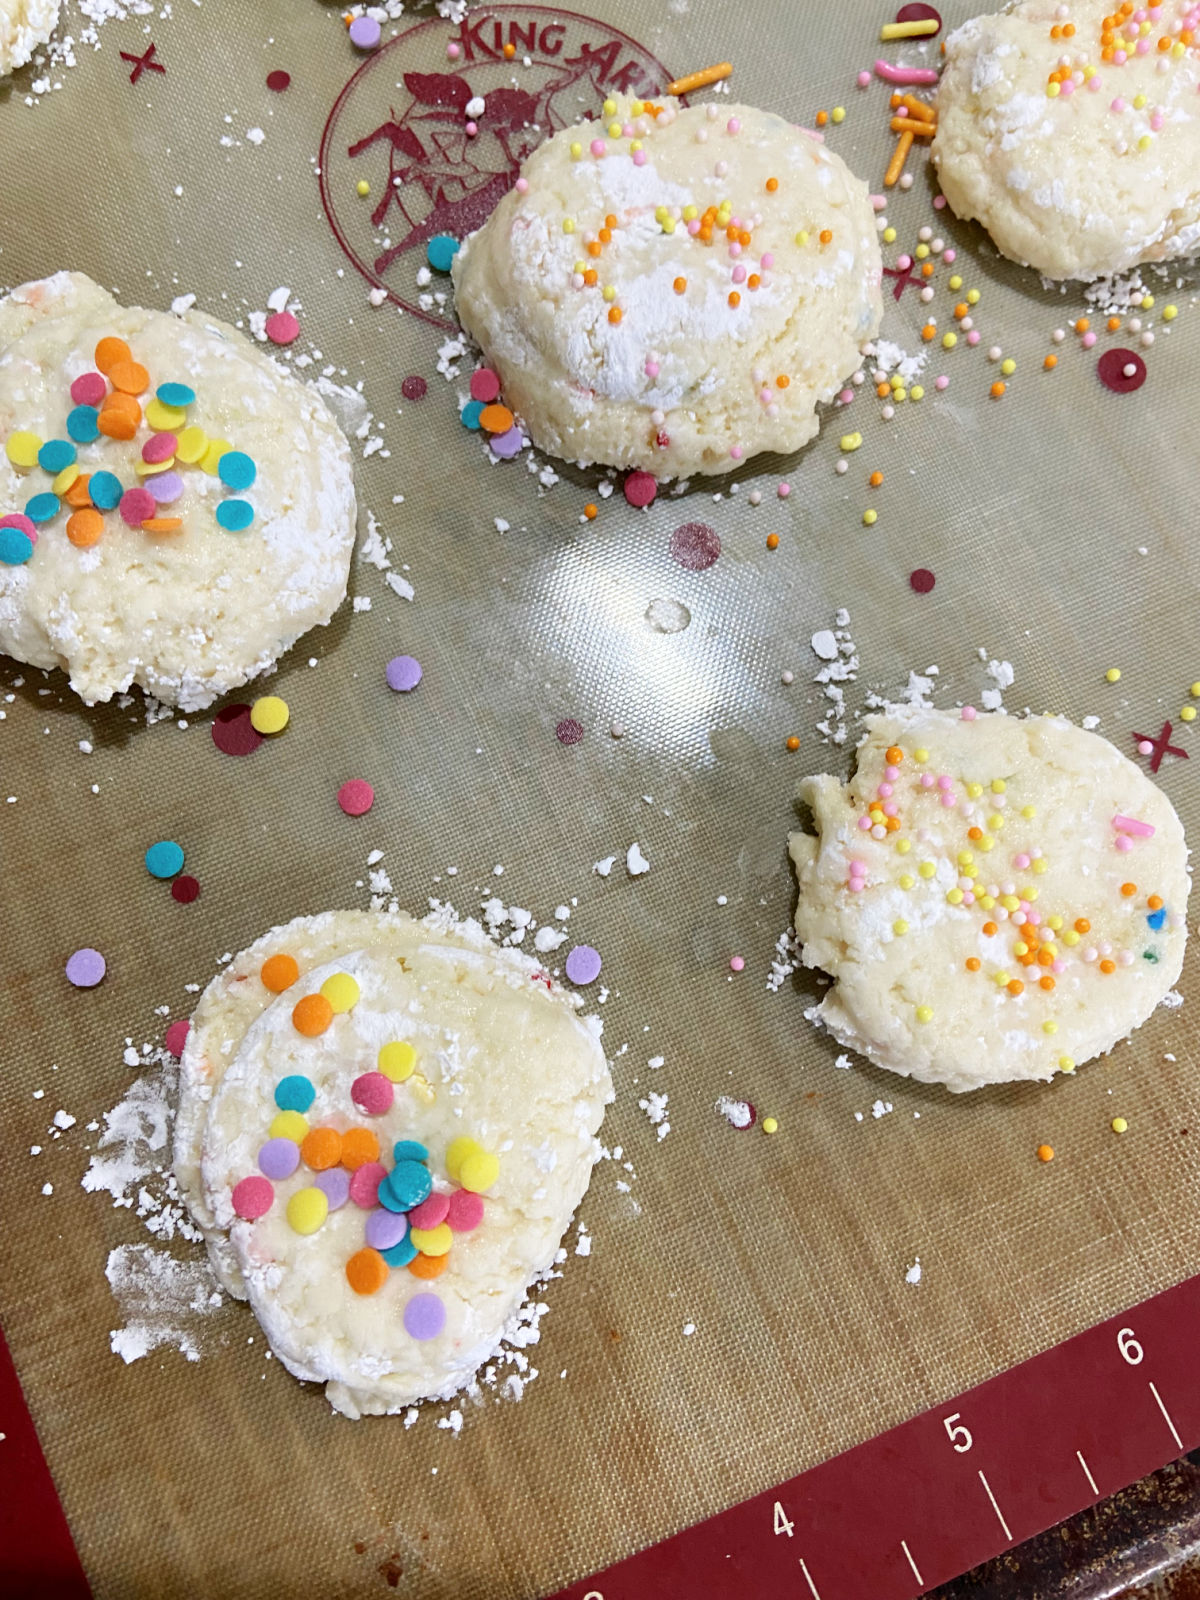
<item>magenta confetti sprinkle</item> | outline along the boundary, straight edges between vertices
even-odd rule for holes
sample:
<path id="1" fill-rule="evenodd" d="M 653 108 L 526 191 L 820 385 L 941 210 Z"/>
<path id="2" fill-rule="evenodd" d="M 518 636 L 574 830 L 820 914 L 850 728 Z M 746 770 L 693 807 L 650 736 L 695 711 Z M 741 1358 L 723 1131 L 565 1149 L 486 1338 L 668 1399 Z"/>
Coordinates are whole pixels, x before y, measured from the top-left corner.
<path id="1" fill-rule="evenodd" d="M 424 398 L 427 393 L 428 387 L 426 379 L 418 374 L 410 374 L 402 381 L 401 390 L 403 397 L 411 401 L 418 401 Z"/>
<path id="2" fill-rule="evenodd" d="M 191 1026 L 189 1019 L 183 1018 L 175 1021 L 168 1025 L 164 1035 L 164 1046 L 169 1053 L 178 1059 L 182 1055 Z"/>
<path id="3" fill-rule="evenodd" d="M 1097 362 L 1097 372 L 1101 382 L 1111 391 L 1117 393 L 1128 393 L 1139 389 L 1145 381 L 1147 373 L 1145 362 L 1136 352 L 1127 348 L 1115 348 L 1104 353 Z"/>
<path id="4" fill-rule="evenodd" d="M 193 876 L 184 874 L 176 878 L 171 885 L 171 894 L 173 899 L 182 904 L 189 904 L 195 901 L 199 896 L 201 887 L 198 880 Z"/>
<path id="5" fill-rule="evenodd" d="M 643 508 L 653 503 L 657 494 L 657 483 L 652 474 L 642 471 L 634 471 L 627 475 L 623 486 L 625 497 L 628 503 L 636 508 Z"/>
<path id="6" fill-rule="evenodd" d="M 298 337 L 301 330 L 298 319 L 289 311 L 285 310 L 274 314 L 266 319 L 264 329 L 270 341 L 278 345 L 290 344 Z"/>
<path id="7" fill-rule="evenodd" d="M 286 71 L 279 68 L 270 72 L 267 77 L 266 84 L 269 90 L 276 93 L 281 93 L 289 87 L 291 81 L 290 74 Z"/>
<path id="8" fill-rule="evenodd" d="M 338 804 L 345 814 L 357 817 L 370 811 L 374 801 L 374 791 L 371 783 L 361 779 L 352 779 L 344 783 L 339 789 L 337 795 Z"/>
<path id="9" fill-rule="evenodd" d="M 245 703 L 236 703 L 223 708 L 214 717 L 211 730 L 214 744 L 224 753 L 231 756 L 245 756 L 256 751 L 263 742 L 263 737 L 253 727 L 251 720 L 251 707 Z"/>
<path id="10" fill-rule="evenodd" d="M 706 570 L 716 562 L 721 553 L 721 540 L 715 529 L 708 525 L 698 522 L 691 522 L 682 525 L 675 530 L 670 539 L 669 552 L 673 559 L 687 570 L 696 571 Z"/>
<path id="11" fill-rule="evenodd" d="M 584 737 L 584 727 L 580 722 L 572 718 L 562 719 L 556 726 L 555 733 L 559 742 L 565 745 L 575 745 Z"/>
<path id="12" fill-rule="evenodd" d="M 902 23 L 918 21 L 935 21 L 940 31 L 942 24 L 942 19 L 938 11 L 931 6 L 923 3 L 909 3 L 902 6 L 895 16 L 896 23 Z M 935 37 L 930 35 L 926 37 Z"/>
<path id="13" fill-rule="evenodd" d="M 911 588 L 918 594 L 927 594 L 934 589 L 936 581 L 935 575 L 930 569 L 920 568 L 911 572 L 909 579 Z"/>
<path id="14" fill-rule="evenodd" d="M 470 394 L 472 399 L 487 404 L 496 400 L 500 393 L 500 381 L 498 375 L 491 368 L 483 367 L 472 372 L 470 383 Z"/>

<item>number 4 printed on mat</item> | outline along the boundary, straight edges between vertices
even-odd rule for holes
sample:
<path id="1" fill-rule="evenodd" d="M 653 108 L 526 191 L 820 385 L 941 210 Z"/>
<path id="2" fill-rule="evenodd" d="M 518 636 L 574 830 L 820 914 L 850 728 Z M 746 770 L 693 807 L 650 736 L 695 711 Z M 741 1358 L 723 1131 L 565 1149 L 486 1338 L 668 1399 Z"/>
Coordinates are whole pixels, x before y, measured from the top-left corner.
<path id="1" fill-rule="evenodd" d="M 786 1534 L 789 1538 L 793 1537 L 794 1523 L 788 1519 L 780 1501 L 775 1501 L 774 1506 L 774 1535 Z"/>

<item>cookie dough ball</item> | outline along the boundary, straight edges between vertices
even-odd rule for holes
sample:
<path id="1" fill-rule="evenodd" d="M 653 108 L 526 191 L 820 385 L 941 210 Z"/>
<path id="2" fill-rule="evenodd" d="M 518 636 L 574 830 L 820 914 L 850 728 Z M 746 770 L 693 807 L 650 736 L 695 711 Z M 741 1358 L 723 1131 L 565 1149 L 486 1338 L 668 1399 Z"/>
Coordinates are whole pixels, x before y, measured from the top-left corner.
<path id="1" fill-rule="evenodd" d="M 195 1214 L 210 1235 L 224 1233 L 247 1295 L 276 1355 L 300 1378 L 324 1383 L 332 1406 L 351 1417 L 397 1411 L 422 1398 L 447 1396 L 463 1386 L 495 1351 L 530 1282 L 546 1271 L 588 1182 L 611 1081 L 594 1023 L 576 1017 L 572 998 L 532 980 L 533 962 L 492 945 L 473 925 L 445 928 L 397 916 L 338 912 L 275 929 L 209 985 L 185 1053 L 185 1104 L 205 1106 L 203 1116 L 177 1128 L 176 1173 Z M 192 1043 L 209 1066 L 200 1082 Z"/>
<path id="2" fill-rule="evenodd" d="M 816 833 L 795 833 L 789 843 L 800 886 L 795 924 L 805 963 L 836 979 L 816 1012 L 835 1037 L 883 1068 L 958 1092 L 1011 1080 L 1046 1080 L 1109 1050 L 1149 1016 L 1180 975 L 1186 938 L 1187 854 L 1181 822 L 1161 789 L 1107 741 L 1057 718 L 1018 719 L 913 709 L 869 717 L 855 776 L 844 786 L 828 775 L 803 779 L 798 796 L 811 807 Z"/>
<path id="3" fill-rule="evenodd" d="M 1190 40 L 1192 10 L 1185 0 L 1173 0 L 1148 12 L 1102 0 L 1077 0 L 1065 7 L 1052 0 L 1024 0 L 1003 13 L 977 17 L 949 36 L 937 98 L 939 129 L 931 148 L 942 189 L 957 216 L 981 221 L 1001 253 L 1054 279 L 1091 279 L 1195 253 L 1200 231 L 1200 56 Z"/>
<path id="4" fill-rule="evenodd" d="M 453 270 L 459 318 L 502 379 L 504 397 L 538 447 L 569 460 L 643 469 L 661 478 L 719 473 L 761 451 L 794 452 L 818 432 L 817 405 L 832 398 L 881 324 L 881 261 L 868 189 L 818 137 L 766 112 L 738 104 L 681 109 L 669 98 L 656 111 L 637 101 L 606 101 L 603 119 L 560 131 L 529 156 L 520 181 L 458 253 Z"/>
<path id="5" fill-rule="evenodd" d="M 0 0 L 0 81 L 28 62 L 36 48 L 49 40 L 58 21 L 60 0 Z"/>
<path id="6" fill-rule="evenodd" d="M 189 712 L 262 673 L 312 626 L 327 622 L 344 597 L 355 532 L 355 501 L 348 444 L 322 400 L 231 328 L 193 310 L 181 318 L 119 304 L 86 276 L 66 272 L 15 289 L 0 304 L 0 651 L 39 668 L 63 667 L 75 691 L 90 705 L 136 685 Z"/>

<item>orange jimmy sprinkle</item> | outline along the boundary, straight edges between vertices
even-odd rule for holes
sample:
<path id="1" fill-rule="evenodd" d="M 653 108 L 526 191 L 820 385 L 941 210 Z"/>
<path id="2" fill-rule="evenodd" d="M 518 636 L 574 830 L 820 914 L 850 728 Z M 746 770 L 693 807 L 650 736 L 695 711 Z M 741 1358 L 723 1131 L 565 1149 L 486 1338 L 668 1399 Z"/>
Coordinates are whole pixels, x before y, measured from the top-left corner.
<path id="1" fill-rule="evenodd" d="M 91 475 L 81 473 L 65 492 L 63 497 L 68 505 L 76 509 L 88 507 L 92 504 L 88 487 Z"/>
<path id="2" fill-rule="evenodd" d="M 179 531 L 183 525 L 182 518 L 174 517 L 156 517 L 143 520 L 140 525 L 143 531 L 152 534 L 167 534 Z"/>
<path id="3" fill-rule="evenodd" d="M 293 1024 L 299 1033 L 307 1037 L 316 1037 L 326 1031 L 330 1025 L 334 1015 L 332 1006 L 325 996 L 317 993 L 305 996 L 299 1000 L 293 1010 L 292 1016 Z"/>
<path id="4" fill-rule="evenodd" d="M 104 519 L 98 510 L 85 507 L 74 512 L 67 521 L 66 528 L 68 539 L 76 547 L 84 548 L 92 546 L 102 537 L 104 529 Z"/>
<path id="5" fill-rule="evenodd" d="M 131 352 L 124 340 L 114 336 L 108 336 L 101 339 L 95 348 L 94 359 L 97 369 L 106 376 L 117 363 L 131 360 Z"/>
<path id="6" fill-rule="evenodd" d="M 379 1251 L 367 1247 L 358 1251 L 347 1261 L 345 1270 L 347 1279 L 355 1293 L 366 1296 L 376 1293 L 386 1283 L 390 1270 Z"/>
<path id="7" fill-rule="evenodd" d="M 325 1126 L 312 1129 L 306 1134 L 300 1146 L 301 1157 L 310 1168 L 317 1171 L 327 1170 L 339 1164 L 342 1152 L 342 1135 L 336 1129 Z"/>
<path id="8" fill-rule="evenodd" d="M 349 1171 L 355 1171 L 361 1166 L 378 1159 L 380 1149 L 379 1140 L 371 1129 L 360 1127 L 355 1127 L 346 1131 L 342 1136 L 340 1158 L 340 1165 Z"/>
<path id="9" fill-rule="evenodd" d="M 260 970 L 260 978 L 265 987 L 273 993 L 281 993 L 294 984 L 299 976 L 299 968 L 297 962 L 291 955 L 281 953 L 269 957 L 263 964 Z"/>
<path id="10" fill-rule="evenodd" d="M 431 1280 L 439 1277 L 449 1264 L 449 1257 L 447 1253 L 440 1256 L 431 1256 L 419 1253 L 413 1260 L 408 1263 L 408 1269 L 415 1277 L 426 1280 Z"/>

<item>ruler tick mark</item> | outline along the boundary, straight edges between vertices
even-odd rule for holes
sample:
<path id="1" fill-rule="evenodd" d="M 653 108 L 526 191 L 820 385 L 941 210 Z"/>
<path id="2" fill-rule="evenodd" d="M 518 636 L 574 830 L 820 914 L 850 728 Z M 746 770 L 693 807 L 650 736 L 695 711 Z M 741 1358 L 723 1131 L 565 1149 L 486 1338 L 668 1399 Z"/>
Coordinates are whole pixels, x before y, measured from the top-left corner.
<path id="1" fill-rule="evenodd" d="M 814 1600 L 821 1600 L 820 1595 L 802 1557 L 799 1560 L 799 1564 Z"/>
<path id="2" fill-rule="evenodd" d="M 1009 1527 L 1000 1509 L 989 1484 L 981 1468 L 978 1472 L 979 1478 L 984 1487 L 993 1508 L 1007 1538 L 1011 1541 L 1013 1536 Z"/>
<path id="3" fill-rule="evenodd" d="M 924 1580 L 914 1560 L 905 1540 L 901 1539 L 901 1546 L 911 1569 L 918 1583 L 924 1588 Z"/>
<path id="4" fill-rule="evenodd" d="M 1149 1381 L 1149 1387 L 1176 1444 L 1182 1452 L 1183 1446 L 1182 1441 L 1159 1393 L 1153 1381 Z"/>
<path id="5" fill-rule="evenodd" d="M 1077 1458 L 1092 1490 L 1098 1496 L 1100 1492 L 1091 1472 L 1081 1452 L 1077 1450 L 1076 1452 Z"/>

